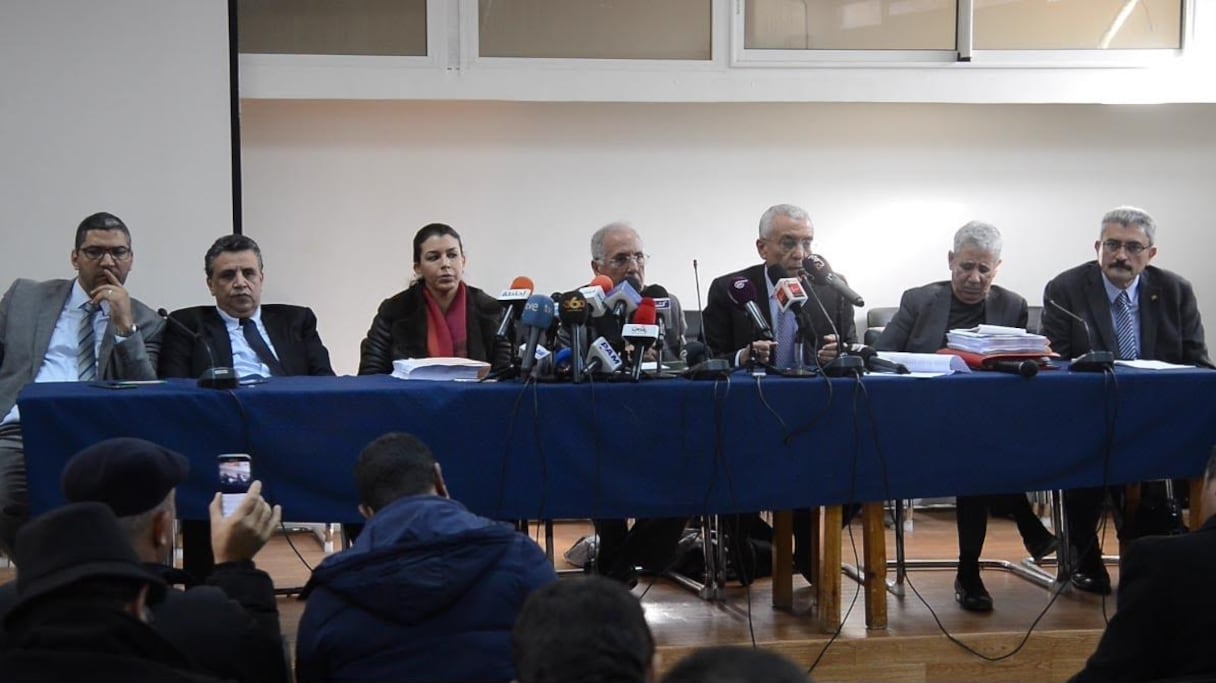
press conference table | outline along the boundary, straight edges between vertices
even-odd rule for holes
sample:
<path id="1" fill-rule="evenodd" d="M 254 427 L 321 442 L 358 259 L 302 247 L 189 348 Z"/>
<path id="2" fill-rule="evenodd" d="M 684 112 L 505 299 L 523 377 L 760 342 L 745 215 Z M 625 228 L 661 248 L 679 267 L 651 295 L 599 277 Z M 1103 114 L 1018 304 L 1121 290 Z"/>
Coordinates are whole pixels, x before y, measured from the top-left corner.
<path id="1" fill-rule="evenodd" d="M 451 494 L 477 513 L 501 519 L 678 516 L 837 505 L 848 502 L 1040 490 L 1196 476 L 1216 439 L 1216 372 L 1202 370 L 1146 371 L 1118 368 L 1115 377 L 1048 370 L 1031 379 L 989 372 L 918 380 L 874 375 L 861 379 L 792 379 L 735 374 L 727 381 L 652 380 L 639 383 L 554 384 L 405 382 L 388 377 L 281 378 L 231 391 L 202 390 L 186 379 L 119 389 L 75 383 L 30 384 L 19 396 L 32 510 L 36 514 L 61 503 L 58 476 L 70 454 L 91 443 L 114 436 L 139 436 L 182 452 L 192 460 L 190 477 L 178 490 L 179 516 L 202 519 L 215 488 L 216 454 L 249 452 L 267 498 L 283 505 L 285 517 L 299 521 L 359 521 L 351 471 L 361 447 L 387 431 L 410 431 L 429 444 L 440 462 Z"/>

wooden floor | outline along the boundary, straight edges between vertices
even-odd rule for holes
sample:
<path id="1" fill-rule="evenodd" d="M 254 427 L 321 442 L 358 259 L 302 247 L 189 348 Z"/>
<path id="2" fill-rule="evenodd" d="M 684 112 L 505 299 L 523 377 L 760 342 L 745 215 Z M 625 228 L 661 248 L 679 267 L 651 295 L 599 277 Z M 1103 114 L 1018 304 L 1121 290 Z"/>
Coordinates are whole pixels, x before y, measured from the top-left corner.
<path id="1" fill-rule="evenodd" d="M 659 647 L 659 669 L 661 673 L 694 648 L 711 644 L 751 644 L 778 650 L 808 668 L 822 655 L 811 676 L 817 681 L 1063 681 L 1080 668 L 1093 649 L 1104 625 L 1102 598 L 1067 590 L 1053 601 L 1051 592 L 1005 572 L 985 571 L 983 579 L 996 604 L 995 612 L 979 615 L 962 611 L 953 600 L 953 570 L 910 571 L 904 599 L 888 595 L 889 627 L 885 632 L 866 632 L 861 597 L 854 582 L 844 581 L 843 607 L 846 612 L 857 597 L 837 639 L 819 632 L 811 616 L 813 591 L 797 576 L 794 615 L 771 608 L 771 584 L 761 579 L 748 590 L 732 583 L 723 602 L 707 602 L 667 579 L 646 579 L 636 588 Z M 909 559 L 951 559 L 957 554 L 953 511 L 916 511 L 911 532 L 906 535 Z M 304 584 L 309 572 L 284 536 L 276 536 L 256 559 L 273 577 L 278 588 Z M 1026 555 L 1012 522 L 994 518 L 990 525 L 985 558 L 1019 560 Z M 559 522 L 555 528 L 557 569 L 569 569 L 560 555 L 590 528 L 585 522 Z M 303 603 L 289 596 L 279 599 L 283 631 L 293 648 Z M 294 533 L 289 537 L 306 562 L 314 565 L 324 557 L 321 546 L 310 533 Z M 989 657 L 1010 656 L 998 662 L 989 662 L 950 641 L 942 630 Z M 847 564 L 856 562 L 849 534 L 845 535 L 842 554 Z M 1105 599 L 1105 612 L 1114 614 L 1114 597 Z M 860 525 L 853 530 L 860 555 Z M 1111 567 L 1112 579 L 1117 582 L 1117 569 Z M 0 570 L 0 583 L 10 576 Z"/>
<path id="2" fill-rule="evenodd" d="M 812 674 L 815 681 L 1063 681 L 1078 670 L 1094 648 L 1104 626 L 1103 603 L 1100 597 L 1067 590 L 1052 603 L 1050 591 L 1002 571 L 985 571 L 983 579 L 996 604 L 995 612 L 978 615 L 961 610 L 953 599 L 953 570 L 910 571 L 905 598 L 888 597 L 889 627 L 885 632 L 866 632 L 861 597 L 854 582 L 844 580 L 843 609 L 858 597 L 838 637 L 823 654 L 833 634 L 819 633 L 811 614 L 814 591 L 796 576 L 795 615 L 772 609 L 770 581 L 761 579 L 748 590 L 731 583 L 724 602 L 707 602 L 667 579 L 645 579 L 636 588 L 659 647 L 659 670 L 664 671 L 692 649 L 709 644 L 751 644 L 778 650 L 808 668 L 823 653 Z M 952 559 L 958 554 L 953 510 L 915 512 L 911 532 L 905 536 L 909 559 Z M 309 574 L 281 537 L 257 559 L 281 586 L 303 583 Z M 984 557 L 1019 561 L 1026 555 L 1012 521 L 992 519 Z M 588 523 L 562 522 L 555 525 L 555 552 L 558 570 L 570 568 L 560 556 L 576 539 L 590 531 Z M 280 604 L 285 634 L 293 644 L 302 603 L 285 597 Z M 946 639 L 943 629 L 988 657 L 1000 657 L 1017 649 L 1033 626 L 1034 631 L 1021 651 L 997 663 L 988 662 Z M 319 544 L 306 534 L 292 534 L 296 546 L 311 564 L 322 558 Z M 857 562 L 847 533 L 842 553 L 846 563 Z M 1114 614 L 1114 597 L 1106 599 L 1107 614 Z M 860 555 L 860 524 L 853 530 Z M 893 548 L 892 533 L 888 530 L 888 548 Z M 1112 580 L 1117 581 L 1117 568 L 1111 568 Z"/>

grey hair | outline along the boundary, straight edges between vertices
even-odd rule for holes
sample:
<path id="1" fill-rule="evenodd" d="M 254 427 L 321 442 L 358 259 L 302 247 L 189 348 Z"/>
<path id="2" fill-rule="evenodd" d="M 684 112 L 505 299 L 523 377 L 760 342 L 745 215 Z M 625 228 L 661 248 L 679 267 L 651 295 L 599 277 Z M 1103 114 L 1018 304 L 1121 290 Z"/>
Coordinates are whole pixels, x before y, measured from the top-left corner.
<path id="1" fill-rule="evenodd" d="M 1156 223 L 1152 216 L 1142 209 L 1131 206 L 1120 206 L 1107 212 L 1103 217 L 1100 227 L 1099 239 L 1106 224 L 1111 223 L 1118 224 L 1124 227 L 1137 227 L 1143 229 L 1149 241 L 1149 246 L 1155 244 Z"/>
<path id="2" fill-rule="evenodd" d="M 608 234 L 618 232 L 628 232 L 641 239 L 640 235 L 630 223 L 623 221 L 615 221 L 598 229 L 591 237 L 591 251 L 592 259 L 601 263 L 606 257 L 604 245 L 604 241 Z"/>
<path id="3" fill-rule="evenodd" d="M 117 522 L 122 530 L 133 543 L 147 533 L 158 514 L 165 511 L 169 511 L 173 506 L 175 491 L 171 490 L 155 507 L 137 514 L 117 518 Z"/>
<path id="4" fill-rule="evenodd" d="M 1000 232 L 995 226 L 981 221 L 974 220 L 965 224 L 955 233 L 953 243 L 953 252 L 956 256 L 968 245 L 972 245 L 981 251 L 990 254 L 999 259 L 1003 245 L 1003 241 Z"/>
<path id="5" fill-rule="evenodd" d="M 809 216 L 805 210 L 795 205 L 789 204 L 778 204 L 767 209 L 761 217 L 759 223 L 759 236 L 762 238 L 768 238 L 772 232 L 772 224 L 775 218 L 779 216 L 785 216 L 797 221 L 804 221 L 810 222 Z"/>

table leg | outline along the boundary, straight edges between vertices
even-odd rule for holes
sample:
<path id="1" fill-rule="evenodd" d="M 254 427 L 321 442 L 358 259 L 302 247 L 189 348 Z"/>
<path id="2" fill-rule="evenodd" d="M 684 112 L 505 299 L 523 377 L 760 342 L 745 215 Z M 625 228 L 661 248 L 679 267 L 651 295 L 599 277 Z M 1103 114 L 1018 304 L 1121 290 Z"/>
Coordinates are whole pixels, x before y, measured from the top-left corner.
<path id="1" fill-rule="evenodd" d="M 862 509 L 864 570 L 866 629 L 878 630 L 887 628 L 887 588 L 886 583 L 887 565 L 885 543 L 885 533 L 883 521 L 884 512 L 882 503 L 865 503 Z"/>
<path id="2" fill-rule="evenodd" d="M 834 632 L 839 628 L 841 621 L 841 528 L 843 512 L 840 505 L 825 507 L 822 514 L 823 521 L 821 561 L 819 565 L 817 590 L 819 623 L 823 632 Z"/>
<path id="3" fill-rule="evenodd" d="M 792 563 L 793 524 L 791 511 L 773 511 L 772 605 L 776 608 L 788 610 L 793 608 Z"/>

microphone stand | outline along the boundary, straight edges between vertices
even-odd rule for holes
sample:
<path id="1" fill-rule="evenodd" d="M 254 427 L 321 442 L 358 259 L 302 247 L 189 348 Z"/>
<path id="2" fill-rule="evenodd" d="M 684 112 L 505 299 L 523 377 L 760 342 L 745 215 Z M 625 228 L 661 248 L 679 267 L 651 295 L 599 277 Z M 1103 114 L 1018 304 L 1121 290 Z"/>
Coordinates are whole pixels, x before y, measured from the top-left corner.
<path id="1" fill-rule="evenodd" d="M 806 345 L 805 340 L 805 336 L 800 322 L 795 334 L 794 347 L 794 364 L 793 368 L 782 371 L 783 376 L 792 377 L 811 377 L 816 375 L 816 372 L 806 367 L 805 358 Z"/>
<path id="2" fill-rule="evenodd" d="M 825 375 L 832 377 L 859 376 L 865 373 L 865 362 L 862 357 L 850 354 L 842 330 L 847 329 L 843 325 L 844 319 L 843 304 L 845 299 L 836 291 L 836 305 L 834 325 L 837 339 L 837 357 L 822 367 Z"/>

